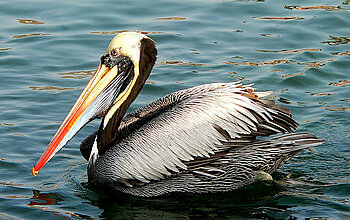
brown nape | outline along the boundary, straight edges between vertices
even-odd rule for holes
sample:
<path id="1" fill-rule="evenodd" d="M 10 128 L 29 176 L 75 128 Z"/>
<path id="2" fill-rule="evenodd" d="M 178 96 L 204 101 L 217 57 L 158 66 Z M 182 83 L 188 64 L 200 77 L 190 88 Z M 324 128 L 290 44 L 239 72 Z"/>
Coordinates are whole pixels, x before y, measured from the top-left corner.
<path id="1" fill-rule="evenodd" d="M 148 74 L 144 74 L 145 79 L 144 80 L 143 84 L 144 84 L 150 73 L 156 61 L 157 57 L 157 51 L 155 46 L 155 42 L 149 38 L 145 38 L 141 40 L 141 48 L 140 55 L 141 53 L 140 62 L 140 74 L 143 75 L 143 73 L 148 72 Z"/>
<path id="2" fill-rule="evenodd" d="M 157 52 L 154 41 L 149 38 L 144 38 L 141 40 L 140 51 L 139 72 L 138 76 L 135 69 L 135 77 L 132 81 L 136 80 L 134 85 L 124 102 L 120 104 L 120 107 L 115 111 L 113 115 L 109 120 L 105 128 L 103 128 L 103 120 L 99 129 L 98 142 L 97 146 L 100 154 L 104 153 L 108 148 L 109 144 L 113 142 L 115 139 L 119 130 L 120 123 L 128 108 L 138 95 L 143 87 L 147 79 L 151 72 L 156 60 Z M 135 68 L 138 65 L 134 64 Z"/>

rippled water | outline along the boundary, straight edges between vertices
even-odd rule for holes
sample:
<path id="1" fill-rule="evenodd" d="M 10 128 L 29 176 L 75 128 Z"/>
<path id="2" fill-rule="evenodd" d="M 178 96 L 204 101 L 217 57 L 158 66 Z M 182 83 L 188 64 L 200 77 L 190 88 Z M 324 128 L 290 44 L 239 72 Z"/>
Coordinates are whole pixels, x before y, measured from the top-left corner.
<path id="1" fill-rule="evenodd" d="M 349 0 L 315 1 L 262 1 L 164 1 L 160 0 L 142 1 L 32 1 L 0 1 L 0 144 L 0 218 L 127 218 L 274 218 L 278 219 L 323 217 L 331 219 L 340 218 L 350 218 L 350 119 L 350 21 Z M 81 141 L 98 126 L 98 121 L 88 125 L 52 160 L 48 163 L 36 178 L 31 175 L 32 168 L 99 63 L 99 59 L 115 34 L 124 30 L 135 30 L 147 33 L 157 42 L 158 52 L 157 64 L 143 90 L 131 108 L 133 110 L 170 92 L 209 82 L 226 82 L 241 80 L 245 83 L 254 83 L 259 90 L 273 90 L 276 102 L 292 110 L 294 116 L 300 123 L 300 130 L 311 132 L 327 141 L 324 145 L 301 153 L 280 169 L 274 176 L 276 181 L 268 183 L 258 183 L 230 193 L 202 195 L 176 195 L 150 199 L 131 197 L 123 194 L 89 190 L 86 186 L 86 163 L 81 156 L 78 148 Z"/>

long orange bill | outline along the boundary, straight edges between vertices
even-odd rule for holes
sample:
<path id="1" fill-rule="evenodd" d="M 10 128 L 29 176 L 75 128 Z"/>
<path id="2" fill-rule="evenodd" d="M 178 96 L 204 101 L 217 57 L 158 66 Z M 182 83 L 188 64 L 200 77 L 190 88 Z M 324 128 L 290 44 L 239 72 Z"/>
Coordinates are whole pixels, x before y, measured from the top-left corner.
<path id="1" fill-rule="evenodd" d="M 58 152 L 67 144 L 69 140 L 73 138 L 76 133 L 89 122 L 96 118 L 99 118 L 105 114 L 111 106 L 116 98 L 125 88 L 125 84 L 128 84 L 133 76 L 132 68 L 124 63 L 123 62 L 128 61 L 121 55 L 117 63 L 111 68 L 108 67 L 104 64 L 100 64 L 95 73 L 66 117 L 41 157 L 33 168 L 32 173 L 35 177 L 41 168 Z M 126 66 L 130 68 L 120 70 L 121 67 L 125 68 Z"/>

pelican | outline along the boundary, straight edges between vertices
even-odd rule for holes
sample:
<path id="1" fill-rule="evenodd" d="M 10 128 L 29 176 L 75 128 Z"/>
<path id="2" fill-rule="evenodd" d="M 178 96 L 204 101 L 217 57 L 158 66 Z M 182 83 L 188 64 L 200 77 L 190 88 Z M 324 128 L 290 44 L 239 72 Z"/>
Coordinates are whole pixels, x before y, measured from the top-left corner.
<path id="1" fill-rule="evenodd" d="M 272 92 L 258 92 L 250 85 L 244 85 L 240 82 L 214 83 L 202 85 L 169 94 L 151 103 L 124 116 L 128 108 L 140 92 L 156 61 L 157 52 L 154 41 L 147 36 L 136 32 L 124 32 L 114 37 L 93 76 L 68 114 L 32 171 L 34 177 L 44 165 L 67 144 L 84 125 L 97 118 L 101 118 L 100 128 L 84 140 L 80 147 L 82 155 L 88 162 L 87 171 L 89 183 L 93 186 L 115 190 L 138 196 L 147 197 L 156 196 L 176 192 L 201 193 L 230 191 L 247 185 L 261 179 L 271 179 L 270 174 L 303 149 L 319 145 L 324 142 L 310 133 L 291 133 L 298 125 L 286 108 L 276 105 L 274 101 L 260 98 L 270 95 Z M 269 136 L 279 133 L 283 133 L 268 139 L 258 139 L 258 136 Z"/>

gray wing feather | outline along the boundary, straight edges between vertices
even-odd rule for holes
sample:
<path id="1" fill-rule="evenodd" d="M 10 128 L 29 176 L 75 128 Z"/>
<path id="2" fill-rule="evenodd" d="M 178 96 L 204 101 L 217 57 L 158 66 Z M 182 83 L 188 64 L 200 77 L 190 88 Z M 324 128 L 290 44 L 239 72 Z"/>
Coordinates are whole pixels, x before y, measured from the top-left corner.
<path id="1" fill-rule="evenodd" d="M 106 151 L 113 151 L 100 157 L 106 163 L 118 164 L 108 171 L 115 179 L 135 179 L 146 183 L 152 180 L 162 179 L 187 168 L 186 162 L 194 161 L 198 158 L 209 158 L 225 148 L 220 146 L 223 141 L 239 139 L 243 135 L 254 135 L 253 133 L 266 132 L 270 134 L 288 131 L 285 127 L 290 129 L 296 127 L 296 122 L 283 112 L 269 107 L 263 103 L 251 97 L 249 91 L 255 91 L 250 85 L 243 85 L 238 82 L 233 83 L 218 83 L 203 85 L 173 93 L 151 103 L 146 106 L 127 115 L 122 121 L 117 139 L 111 148 Z M 281 126 L 281 122 L 275 122 L 275 118 L 288 118 L 287 125 Z"/>

